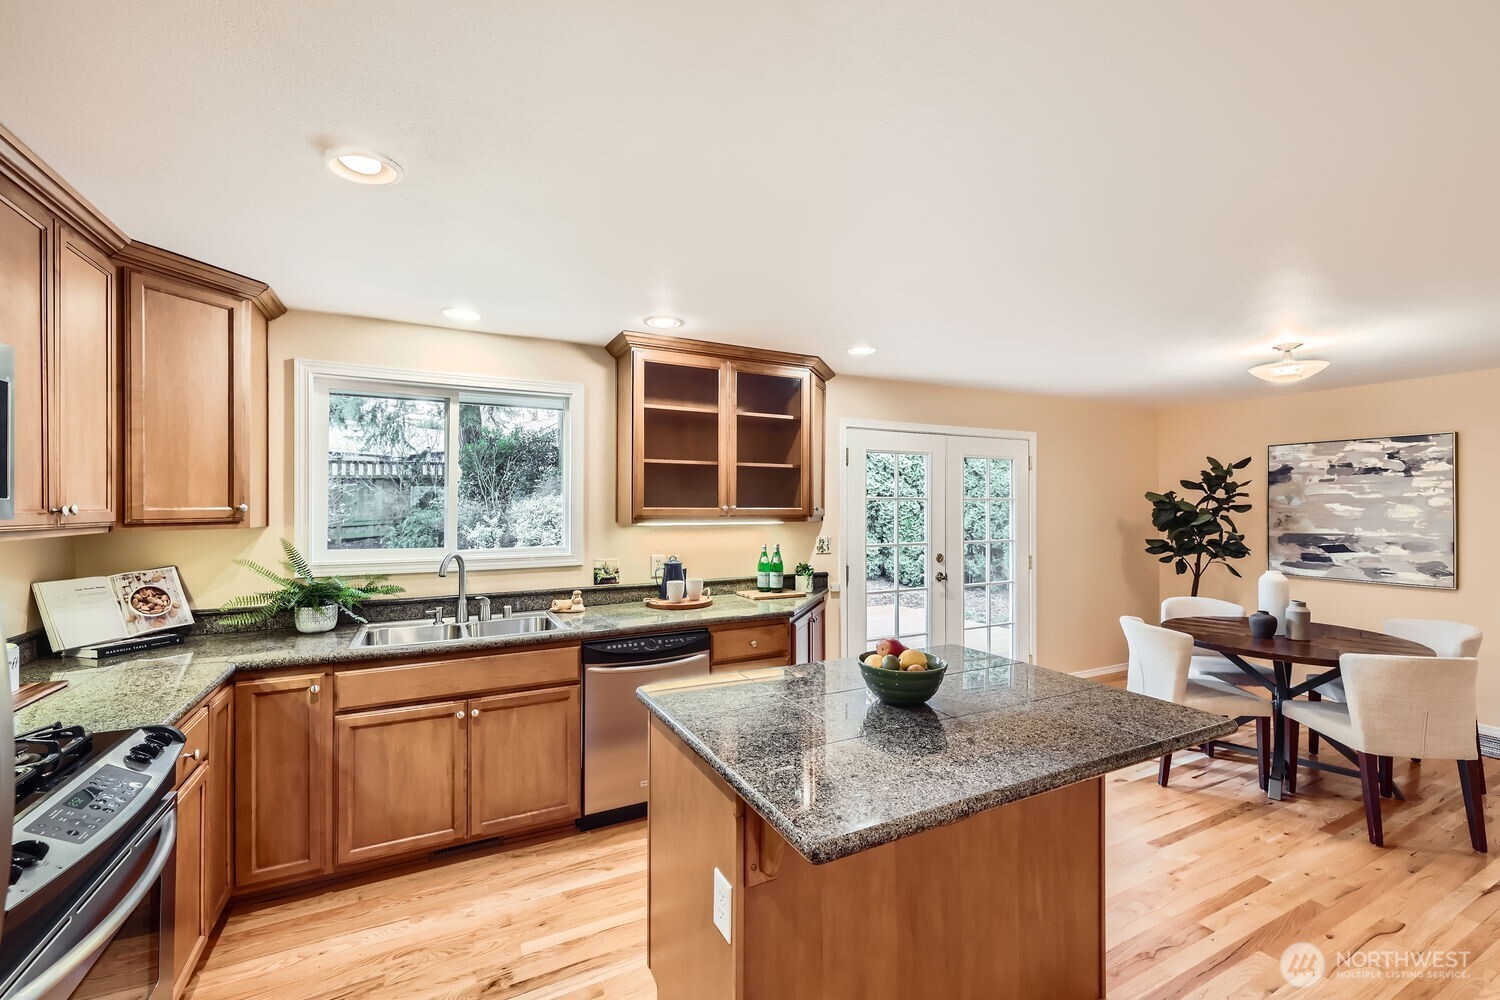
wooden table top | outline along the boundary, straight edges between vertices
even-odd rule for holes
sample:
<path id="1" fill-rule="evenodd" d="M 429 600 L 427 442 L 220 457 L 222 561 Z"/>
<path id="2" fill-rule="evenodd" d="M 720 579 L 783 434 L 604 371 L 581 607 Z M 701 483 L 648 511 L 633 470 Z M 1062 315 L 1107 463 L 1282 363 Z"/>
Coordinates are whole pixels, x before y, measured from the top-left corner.
<path id="1" fill-rule="evenodd" d="M 1317 623 L 1311 625 L 1311 640 L 1294 641 L 1285 637 L 1252 638 L 1246 617 L 1183 617 L 1163 621 L 1162 627 L 1189 634 L 1200 647 L 1235 655 L 1324 667 L 1338 667 L 1341 654 L 1348 653 L 1418 656 L 1434 656 L 1434 651 L 1423 645 L 1375 631 Z"/>

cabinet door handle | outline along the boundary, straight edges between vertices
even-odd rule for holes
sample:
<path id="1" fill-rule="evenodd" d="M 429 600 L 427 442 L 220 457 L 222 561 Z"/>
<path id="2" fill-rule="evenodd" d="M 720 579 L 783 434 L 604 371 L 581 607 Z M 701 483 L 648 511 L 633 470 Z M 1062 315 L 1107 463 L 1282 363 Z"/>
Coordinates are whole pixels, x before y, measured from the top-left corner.
<path id="1" fill-rule="evenodd" d="M 320 691 L 320 685 L 315 683 L 315 684 L 310 685 L 308 690 L 310 694 L 317 695 Z"/>
<path id="2" fill-rule="evenodd" d="M 465 716 L 464 710 L 460 710 L 455 713 L 455 717 L 462 720 Z"/>
<path id="3" fill-rule="evenodd" d="M 480 715 L 480 710 L 475 708 L 470 710 L 470 716 L 476 718 Z"/>
<path id="4" fill-rule="evenodd" d="M 234 508 L 236 512 L 243 514 L 247 513 L 249 509 L 248 503 L 240 503 Z"/>
<path id="5" fill-rule="evenodd" d="M 731 508 L 727 505 L 720 506 L 723 513 L 728 513 Z"/>

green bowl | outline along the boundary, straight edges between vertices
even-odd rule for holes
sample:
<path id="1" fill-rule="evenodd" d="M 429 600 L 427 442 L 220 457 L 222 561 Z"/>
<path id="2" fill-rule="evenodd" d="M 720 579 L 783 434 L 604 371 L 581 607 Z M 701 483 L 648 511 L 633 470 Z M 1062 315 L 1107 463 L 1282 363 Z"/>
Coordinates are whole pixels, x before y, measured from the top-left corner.
<path id="1" fill-rule="evenodd" d="M 948 663 L 940 658 L 928 655 L 929 665 L 925 671 L 900 671 L 877 667 L 871 667 L 863 661 L 875 651 L 867 650 L 859 656 L 859 666 L 867 687 L 883 703 L 895 706 L 913 706 L 925 704 L 938 690 L 945 675 Z"/>

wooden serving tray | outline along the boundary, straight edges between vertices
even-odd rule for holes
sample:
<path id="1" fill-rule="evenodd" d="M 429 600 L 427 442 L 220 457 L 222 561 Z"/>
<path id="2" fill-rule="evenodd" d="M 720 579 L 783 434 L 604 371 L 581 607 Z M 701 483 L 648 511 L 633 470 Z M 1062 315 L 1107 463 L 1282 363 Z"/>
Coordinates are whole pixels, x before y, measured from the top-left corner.
<path id="1" fill-rule="evenodd" d="M 714 603 L 712 597 L 707 596 L 694 600 L 684 599 L 680 601 L 674 602 L 657 598 L 644 598 L 644 604 L 654 609 L 680 611 L 702 609 L 710 606 Z"/>
<path id="2" fill-rule="evenodd" d="M 738 596 L 754 601 L 806 597 L 808 593 L 798 590 L 790 590 L 763 592 L 752 590 L 736 591 Z"/>
<path id="3" fill-rule="evenodd" d="M 23 685 L 13 694 L 13 707 L 18 710 L 67 687 L 69 682 L 65 680 L 38 682 Z"/>

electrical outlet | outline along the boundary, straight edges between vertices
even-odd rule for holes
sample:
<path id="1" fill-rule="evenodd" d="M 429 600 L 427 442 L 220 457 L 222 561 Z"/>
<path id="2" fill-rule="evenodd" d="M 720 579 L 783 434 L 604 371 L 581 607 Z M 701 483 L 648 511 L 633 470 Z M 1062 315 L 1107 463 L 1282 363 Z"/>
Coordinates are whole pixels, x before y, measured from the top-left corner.
<path id="1" fill-rule="evenodd" d="M 731 911 L 732 887 L 720 870 L 716 867 L 713 872 L 713 922 L 727 943 L 731 943 Z"/>
<path id="2" fill-rule="evenodd" d="M 831 554 L 831 538 L 828 536 L 819 535 L 816 539 L 814 555 L 826 555 Z"/>
<path id="3" fill-rule="evenodd" d="M 663 574 L 666 557 L 664 554 L 651 554 L 650 559 L 651 565 L 650 576 L 652 580 L 660 580 Z"/>

